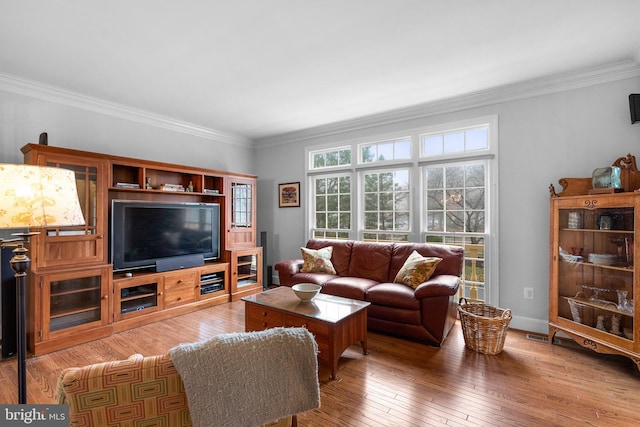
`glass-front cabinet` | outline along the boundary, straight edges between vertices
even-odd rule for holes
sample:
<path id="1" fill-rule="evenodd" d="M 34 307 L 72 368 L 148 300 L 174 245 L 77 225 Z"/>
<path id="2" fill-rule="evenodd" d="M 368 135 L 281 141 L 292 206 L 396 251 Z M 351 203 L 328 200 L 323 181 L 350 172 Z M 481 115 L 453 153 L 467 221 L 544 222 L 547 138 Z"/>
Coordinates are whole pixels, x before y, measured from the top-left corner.
<path id="1" fill-rule="evenodd" d="M 35 229 L 41 233 L 33 238 L 33 246 L 37 251 L 37 255 L 34 259 L 34 269 L 49 267 L 76 266 L 80 264 L 98 264 L 107 262 L 107 239 L 105 235 L 106 231 L 107 213 L 105 187 L 107 172 L 107 165 L 105 161 L 100 159 L 91 159 L 86 157 L 60 153 L 58 147 L 40 146 L 29 144 L 22 149 L 25 155 L 25 163 L 72 170 L 75 174 L 79 202 L 85 218 L 85 225 L 58 227 L 48 227 Z"/>
<path id="2" fill-rule="evenodd" d="M 33 352 L 36 355 L 66 347 L 65 339 L 70 339 L 74 335 L 85 335 L 90 334 L 97 337 L 110 335 L 110 329 L 100 330 L 109 326 L 109 293 L 111 277 L 111 267 L 96 267 L 69 269 L 60 272 L 35 275 L 36 286 L 40 291 L 31 297 L 43 300 L 36 303 L 41 309 L 30 315 L 30 321 L 34 322 L 32 335 L 30 339 Z"/>
<path id="3" fill-rule="evenodd" d="M 562 331 L 584 347 L 603 353 L 621 354 L 631 358 L 640 366 L 639 332 L 636 317 L 638 306 L 638 266 L 634 245 L 640 237 L 636 230 L 636 217 L 640 209 L 640 194 L 633 192 L 551 198 L 551 233 L 549 338 L 551 343 L 556 332 Z"/>
<path id="4" fill-rule="evenodd" d="M 252 294 L 262 290 L 263 286 L 262 267 L 262 247 L 250 248 L 230 251 L 230 255 L 231 287 L 230 291 L 231 295 L 231 300 L 235 301 L 244 296 Z"/>
<path id="5" fill-rule="evenodd" d="M 255 246 L 256 242 L 255 214 L 256 208 L 256 182 L 255 178 L 239 177 L 232 176 L 228 180 L 228 193 L 230 197 L 230 202 L 227 212 L 227 239 L 226 246 L 229 250 L 234 248 L 251 247 Z"/>

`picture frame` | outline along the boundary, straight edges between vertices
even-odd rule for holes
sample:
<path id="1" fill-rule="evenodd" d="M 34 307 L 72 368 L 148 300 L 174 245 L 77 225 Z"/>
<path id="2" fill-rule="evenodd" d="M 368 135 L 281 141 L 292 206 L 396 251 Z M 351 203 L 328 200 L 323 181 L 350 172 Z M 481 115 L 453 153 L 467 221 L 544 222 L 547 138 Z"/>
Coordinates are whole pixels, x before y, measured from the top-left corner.
<path id="1" fill-rule="evenodd" d="M 300 207 L 300 182 L 292 182 L 288 183 L 283 183 L 278 185 L 278 194 L 279 208 L 296 207 Z"/>

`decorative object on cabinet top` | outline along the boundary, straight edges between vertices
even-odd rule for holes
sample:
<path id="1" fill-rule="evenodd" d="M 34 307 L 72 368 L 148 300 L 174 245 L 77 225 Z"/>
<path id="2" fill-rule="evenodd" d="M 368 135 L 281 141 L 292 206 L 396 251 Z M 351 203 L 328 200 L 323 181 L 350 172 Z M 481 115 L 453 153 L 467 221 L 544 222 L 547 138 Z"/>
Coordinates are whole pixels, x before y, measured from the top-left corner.
<path id="1" fill-rule="evenodd" d="M 611 167 L 601 168 L 596 168 L 591 178 L 561 178 L 558 182 L 562 188 L 562 192 L 556 192 L 553 184 L 549 184 L 550 197 L 560 197 L 608 193 L 640 191 L 640 172 L 637 167 L 635 155 L 627 154 L 626 156 L 620 157 L 613 162 Z"/>

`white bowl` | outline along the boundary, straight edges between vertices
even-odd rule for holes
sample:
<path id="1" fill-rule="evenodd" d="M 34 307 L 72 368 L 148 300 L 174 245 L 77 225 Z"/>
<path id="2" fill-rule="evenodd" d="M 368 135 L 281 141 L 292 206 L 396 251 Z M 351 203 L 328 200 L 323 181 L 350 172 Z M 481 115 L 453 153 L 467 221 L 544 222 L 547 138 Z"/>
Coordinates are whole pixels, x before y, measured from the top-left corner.
<path id="1" fill-rule="evenodd" d="M 319 293 L 322 288 L 320 285 L 309 283 L 301 283 L 292 286 L 293 291 L 300 300 L 305 302 L 310 301 Z"/>

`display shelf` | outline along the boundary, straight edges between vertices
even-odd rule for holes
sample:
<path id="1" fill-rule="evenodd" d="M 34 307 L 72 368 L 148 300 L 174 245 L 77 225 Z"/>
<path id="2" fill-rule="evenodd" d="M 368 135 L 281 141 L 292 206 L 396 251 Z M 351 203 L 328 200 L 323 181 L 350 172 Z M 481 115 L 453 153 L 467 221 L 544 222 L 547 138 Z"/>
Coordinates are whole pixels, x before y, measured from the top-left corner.
<path id="1" fill-rule="evenodd" d="M 634 248 L 634 242 L 640 238 L 640 231 L 636 227 L 640 212 L 640 193 L 633 192 L 603 194 L 560 196 L 552 194 L 550 206 L 550 277 L 549 300 L 549 342 L 553 343 L 553 337 L 559 331 L 564 332 L 582 346 L 603 353 L 623 355 L 633 360 L 640 367 L 640 342 L 638 338 L 638 319 L 636 315 L 639 303 L 634 297 L 640 290 L 638 267 L 640 261 Z"/>

